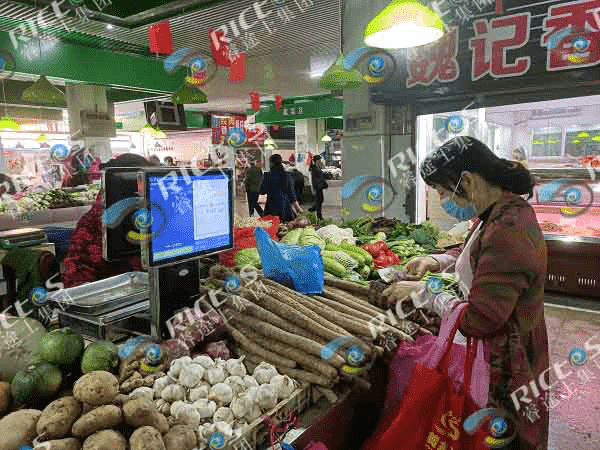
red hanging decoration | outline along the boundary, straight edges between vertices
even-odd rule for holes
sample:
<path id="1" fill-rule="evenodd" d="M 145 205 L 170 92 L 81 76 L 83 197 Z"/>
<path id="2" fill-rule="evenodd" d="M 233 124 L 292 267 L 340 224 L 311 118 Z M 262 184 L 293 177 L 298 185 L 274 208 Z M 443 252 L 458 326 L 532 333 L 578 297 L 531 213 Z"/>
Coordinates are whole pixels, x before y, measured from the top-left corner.
<path id="1" fill-rule="evenodd" d="M 257 112 L 260 110 L 260 94 L 256 91 L 252 91 L 251 93 L 250 91 L 251 105 L 252 109 Z"/>
<path id="2" fill-rule="evenodd" d="M 231 67 L 231 55 L 228 37 L 227 39 L 222 31 L 217 31 L 209 30 L 209 39 L 213 58 L 217 66 L 227 67 Z"/>
<path id="3" fill-rule="evenodd" d="M 277 112 L 281 112 L 280 111 L 282 104 L 283 99 L 282 96 L 275 96 L 275 104 Z"/>
<path id="4" fill-rule="evenodd" d="M 173 44 L 170 24 L 167 20 L 153 25 L 148 28 L 149 40 L 149 47 L 151 52 L 159 54 L 169 55 L 173 53 Z"/>
<path id="5" fill-rule="evenodd" d="M 243 82 L 246 77 L 246 53 L 239 53 L 232 59 L 230 69 L 228 80 L 231 83 Z"/>

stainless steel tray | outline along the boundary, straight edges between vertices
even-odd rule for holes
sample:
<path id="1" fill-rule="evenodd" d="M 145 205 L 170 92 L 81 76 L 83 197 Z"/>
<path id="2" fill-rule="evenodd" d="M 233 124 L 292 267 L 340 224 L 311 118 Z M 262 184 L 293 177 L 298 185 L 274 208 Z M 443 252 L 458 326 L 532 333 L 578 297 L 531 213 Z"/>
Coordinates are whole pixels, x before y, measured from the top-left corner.
<path id="1" fill-rule="evenodd" d="M 131 272 L 102 280 L 71 288 L 49 293 L 48 300 L 58 304 L 62 309 L 91 316 L 98 316 L 117 309 L 121 309 L 129 305 L 149 299 L 149 281 L 148 274 L 144 272 Z"/>

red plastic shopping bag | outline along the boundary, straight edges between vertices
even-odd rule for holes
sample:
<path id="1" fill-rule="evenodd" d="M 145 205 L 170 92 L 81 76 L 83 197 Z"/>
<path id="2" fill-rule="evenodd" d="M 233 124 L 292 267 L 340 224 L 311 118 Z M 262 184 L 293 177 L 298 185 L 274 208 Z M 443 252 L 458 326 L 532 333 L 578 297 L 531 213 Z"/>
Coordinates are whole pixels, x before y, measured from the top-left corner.
<path id="1" fill-rule="evenodd" d="M 470 378 L 476 351 L 474 343 L 469 339 L 467 350 L 467 356 L 464 367 L 464 385 L 457 391 L 455 387 L 455 383 L 448 374 L 448 362 L 451 357 L 452 343 L 458 327 L 459 320 L 453 329 L 444 354 L 438 366 L 434 368 L 427 368 L 423 364 L 417 363 L 402 401 L 391 415 L 385 418 L 369 441 L 363 446 L 363 450 L 482 450 L 488 448 L 484 444 L 485 432 L 477 432 L 471 436 L 462 429 L 464 420 L 471 414 L 479 409 L 469 395 Z"/>
<path id="2" fill-rule="evenodd" d="M 463 311 L 467 304 L 458 305 L 453 312 L 443 320 L 439 336 L 421 336 L 416 338 L 416 342 L 401 342 L 389 367 L 389 375 L 384 412 L 384 417 L 392 413 L 401 402 L 405 394 L 410 378 L 407 374 L 412 374 L 417 364 L 421 364 L 428 368 L 435 368 L 439 364 L 450 339 L 450 334 L 462 315 Z M 487 341 L 480 338 L 477 342 L 477 353 L 473 366 L 473 374 L 470 387 L 471 398 L 482 408 L 486 406 L 488 401 L 490 368 L 487 356 Z M 448 373 L 457 388 L 464 383 L 464 367 L 466 359 L 466 346 L 452 342 L 451 357 L 449 361 Z"/>

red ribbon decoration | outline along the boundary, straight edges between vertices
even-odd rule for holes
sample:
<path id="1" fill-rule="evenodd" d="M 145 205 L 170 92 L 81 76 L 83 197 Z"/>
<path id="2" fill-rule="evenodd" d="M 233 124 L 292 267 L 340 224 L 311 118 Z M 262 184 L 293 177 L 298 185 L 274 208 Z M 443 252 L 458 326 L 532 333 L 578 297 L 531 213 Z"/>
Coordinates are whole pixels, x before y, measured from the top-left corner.
<path id="1" fill-rule="evenodd" d="M 251 93 L 250 91 L 251 106 L 254 111 L 258 112 L 260 109 L 260 94 L 256 91 L 252 91 Z"/>
<path id="2" fill-rule="evenodd" d="M 282 104 L 283 99 L 282 96 L 275 96 L 275 104 L 277 112 L 281 112 L 280 111 Z"/>
<path id="3" fill-rule="evenodd" d="M 173 44 L 170 24 L 168 21 L 164 21 L 151 26 L 148 28 L 149 40 L 149 50 L 153 53 L 168 55 L 173 54 Z"/>

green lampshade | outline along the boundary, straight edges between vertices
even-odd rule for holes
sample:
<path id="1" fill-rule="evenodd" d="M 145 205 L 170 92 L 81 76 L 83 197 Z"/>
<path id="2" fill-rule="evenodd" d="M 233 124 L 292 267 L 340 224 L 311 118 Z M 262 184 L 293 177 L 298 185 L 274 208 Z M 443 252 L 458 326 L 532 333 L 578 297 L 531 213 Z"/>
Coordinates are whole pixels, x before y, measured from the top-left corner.
<path id="1" fill-rule="evenodd" d="M 155 134 L 155 130 L 150 124 L 146 124 L 139 132 L 144 135 L 151 136 L 152 136 Z"/>
<path id="2" fill-rule="evenodd" d="M 1 119 L 0 120 L 0 130 L 20 130 L 20 124 L 17 122 L 12 118 L 8 116 L 6 116 Z"/>
<path id="3" fill-rule="evenodd" d="M 156 128 L 153 137 L 157 139 L 165 139 L 168 137 L 160 128 Z"/>
<path id="4" fill-rule="evenodd" d="M 184 82 L 179 89 L 175 92 L 171 98 L 174 104 L 188 104 L 207 103 L 208 99 L 206 94 L 200 90 Z"/>
<path id="5" fill-rule="evenodd" d="M 415 47 L 431 43 L 439 39 L 443 36 L 445 29 L 444 23 L 434 11 L 417 0 L 394 0 L 372 19 L 364 30 L 365 44 L 371 47 L 394 49 Z"/>
<path id="6" fill-rule="evenodd" d="M 44 134 L 40 134 L 36 139 L 37 142 L 41 143 L 46 142 L 48 141 L 48 137 Z"/>
<path id="7" fill-rule="evenodd" d="M 600 135 L 597 135 L 593 137 L 592 140 L 592 141 L 596 142 L 600 142 Z"/>
<path id="8" fill-rule="evenodd" d="M 34 84 L 23 91 L 22 96 L 22 100 L 33 103 L 55 106 L 66 107 L 66 102 L 64 93 L 51 84 L 43 74 Z"/>
<path id="9" fill-rule="evenodd" d="M 320 79 L 320 87 L 323 89 L 330 90 L 354 88 L 360 87 L 363 83 L 362 74 L 356 69 L 346 69 L 344 66 L 344 56 L 342 53 L 333 65 L 324 73 Z"/>
<path id="10" fill-rule="evenodd" d="M 570 143 L 577 144 L 581 143 L 581 140 L 577 139 L 574 139 L 570 141 L 572 142 Z"/>
<path id="11" fill-rule="evenodd" d="M 584 131 L 580 133 L 576 136 L 579 138 L 588 138 L 591 136 L 586 132 Z"/>

